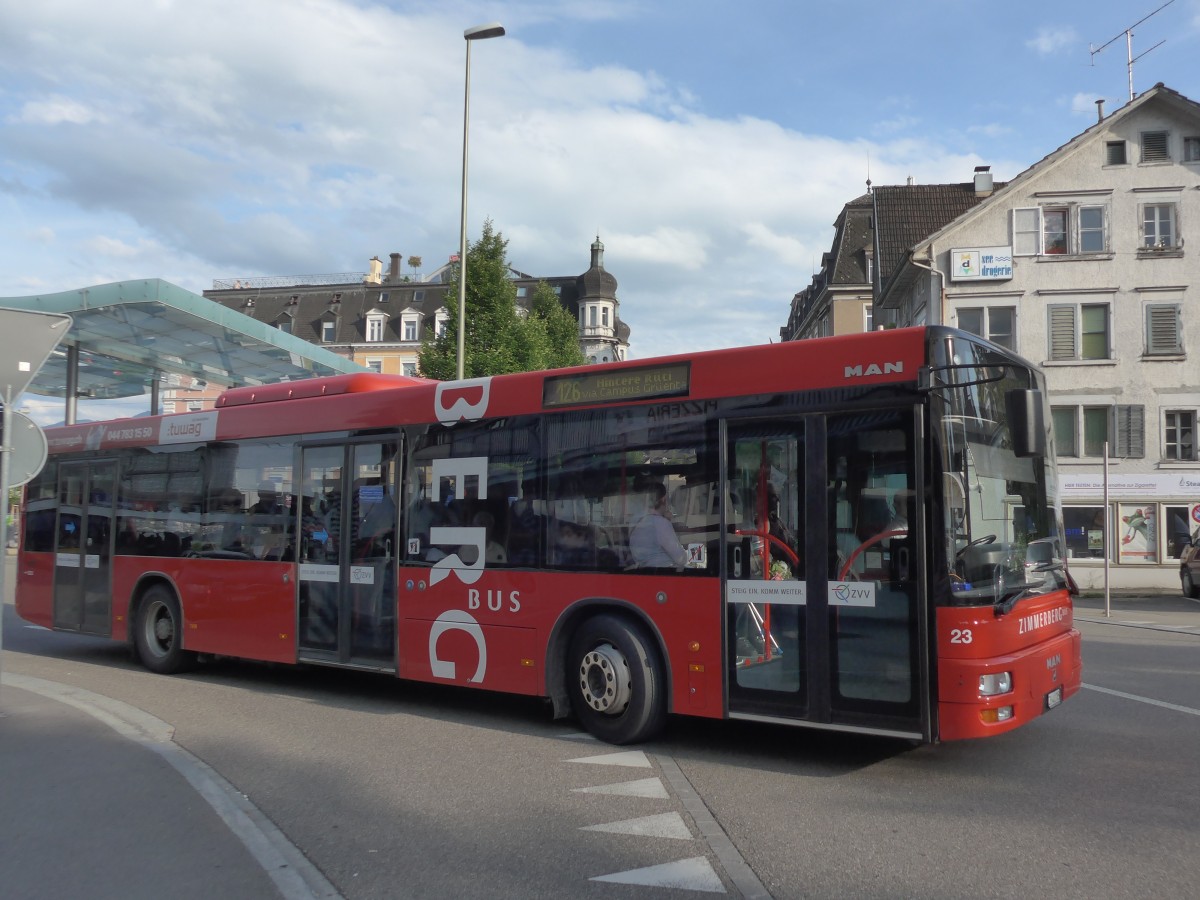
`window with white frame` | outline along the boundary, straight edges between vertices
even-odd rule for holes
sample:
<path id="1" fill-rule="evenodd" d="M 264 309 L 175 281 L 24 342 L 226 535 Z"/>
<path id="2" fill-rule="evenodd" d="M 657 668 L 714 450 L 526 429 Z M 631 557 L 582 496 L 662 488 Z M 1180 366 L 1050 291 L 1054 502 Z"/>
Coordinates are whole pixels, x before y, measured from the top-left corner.
<path id="1" fill-rule="evenodd" d="M 402 340 L 409 342 L 413 342 L 418 340 L 419 328 L 419 316 L 414 314 L 409 314 L 402 317 Z"/>
<path id="2" fill-rule="evenodd" d="M 416 363 L 406 362 L 402 364 L 402 374 L 406 376 L 412 377 L 416 376 L 417 371 L 417 367 Z"/>
<path id="3" fill-rule="evenodd" d="M 1176 216 L 1176 205 L 1172 203 L 1149 203 L 1142 206 L 1142 247 L 1155 249 L 1172 248 L 1177 245 Z"/>
<path id="4" fill-rule="evenodd" d="M 1012 235 L 1014 251 L 1014 255 L 1019 256 L 1037 255 L 1041 253 L 1041 209 L 1036 207 L 1016 208 L 1012 210 Z"/>
<path id="5" fill-rule="evenodd" d="M 1163 456 L 1164 460 L 1193 461 L 1197 458 L 1195 441 L 1196 425 L 1196 410 L 1166 410 L 1163 415 Z"/>
<path id="6" fill-rule="evenodd" d="M 370 315 L 367 319 L 366 340 L 369 342 L 380 342 L 383 340 L 386 317 L 382 315 Z"/>
<path id="7" fill-rule="evenodd" d="M 863 328 L 864 332 L 869 332 L 873 331 L 873 303 L 865 303 L 863 307 Z"/>
<path id="8" fill-rule="evenodd" d="M 336 323 L 331 320 L 326 320 L 321 323 L 321 341 L 324 343 L 334 343 L 336 336 Z"/>
<path id="9" fill-rule="evenodd" d="M 1170 160 L 1169 145 L 1169 132 L 1165 131 L 1141 132 L 1141 162 L 1157 162 Z"/>
<path id="10" fill-rule="evenodd" d="M 193 412 L 198 412 L 203 410 L 203 400 L 189 400 L 187 403 L 187 410 Z"/>
<path id="11" fill-rule="evenodd" d="M 1015 307 L 979 307 L 977 308 L 959 308 L 957 312 L 959 327 L 964 330 L 976 334 L 1015 352 Z"/>
<path id="12" fill-rule="evenodd" d="M 1184 149 L 1183 160 L 1186 162 L 1200 162 L 1200 136 L 1189 136 L 1184 138 Z"/>
<path id="13" fill-rule="evenodd" d="M 443 309 L 437 312 L 435 316 L 435 332 L 437 337 L 442 337 L 445 335 L 449 316 L 448 312 Z"/>
<path id="14" fill-rule="evenodd" d="M 1146 308 L 1145 331 L 1145 356 L 1163 355 L 1179 355 L 1183 353 L 1181 338 L 1181 312 L 1179 304 L 1148 304 Z"/>
<path id="15" fill-rule="evenodd" d="M 1048 306 L 1048 352 L 1050 360 L 1085 360 L 1110 358 L 1110 309 L 1108 304 L 1056 304 Z"/>
<path id="16" fill-rule="evenodd" d="M 1109 252 L 1107 205 L 1070 203 L 1052 206 L 1016 208 L 1012 210 L 1012 241 L 1015 255 L 1074 255 Z"/>
<path id="17" fill-rule="evenodd" d="M 364 363 L 365 367 L 371 371 L 378 373 L 382 373 L 383 360 L 380 358 L 367 358 Z"/>
<path id="18" fill-rule="evenodd" d="M 173 401 L 163 402 L 162 407 L 163 413 L 166 414 L 174 413 L 176 410 L 176 403 Z"/>

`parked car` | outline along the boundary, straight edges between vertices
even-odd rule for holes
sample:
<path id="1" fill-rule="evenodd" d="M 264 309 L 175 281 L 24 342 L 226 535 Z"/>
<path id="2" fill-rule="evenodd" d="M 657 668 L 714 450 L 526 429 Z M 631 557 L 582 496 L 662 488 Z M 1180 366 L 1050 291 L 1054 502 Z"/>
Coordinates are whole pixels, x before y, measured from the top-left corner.
<path id="1" fill-rule="evenodd" d="M 1192 598 L 1200 598 L 1200 528 L 1192 536 L 1189 543 L 1184 547 L 1180 560 L 1180 576 L 1182 591 L 1185 596 Z"/>

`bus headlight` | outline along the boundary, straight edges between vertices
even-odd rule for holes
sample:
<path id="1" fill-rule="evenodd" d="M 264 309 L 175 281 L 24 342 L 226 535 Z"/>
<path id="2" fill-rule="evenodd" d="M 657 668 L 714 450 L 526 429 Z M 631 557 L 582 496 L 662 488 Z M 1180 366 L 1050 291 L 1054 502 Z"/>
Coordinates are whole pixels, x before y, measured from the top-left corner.
<path id="1" fill-rule="evenodd" d="M 1010 672 L 1000 672 L 979 676 L 979 691 L 982 696 L 993 696 L 1010 692 L 1012 688 L 1012 678 Z"/>

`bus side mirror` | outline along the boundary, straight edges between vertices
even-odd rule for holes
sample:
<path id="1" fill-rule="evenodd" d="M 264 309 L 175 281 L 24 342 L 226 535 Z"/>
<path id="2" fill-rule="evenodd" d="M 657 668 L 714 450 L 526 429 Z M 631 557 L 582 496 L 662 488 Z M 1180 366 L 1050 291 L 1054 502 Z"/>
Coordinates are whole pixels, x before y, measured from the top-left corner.
<path id="1" fill-rule="evenodd" d="M 1013 452 L 1018 457 L 1044 457 L 1047 452 L 1047 447 L 1043 397 L 1040 391 L 1032 389 L 1014 389 L 1006 392 L 1005 401 L 1012 441 Z"/>

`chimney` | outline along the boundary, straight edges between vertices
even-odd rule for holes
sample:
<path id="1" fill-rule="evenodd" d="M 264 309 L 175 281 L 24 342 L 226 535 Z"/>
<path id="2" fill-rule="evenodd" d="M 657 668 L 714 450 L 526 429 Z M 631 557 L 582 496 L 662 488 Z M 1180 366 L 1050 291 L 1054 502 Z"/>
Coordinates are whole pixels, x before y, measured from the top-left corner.
<path id="1" fill-rule="evenodd" d="M 372 284 L 381 284 L 382 261 L 376 256 L 369 259 L 369 270 L 364 282 Z"/>
<path id="2" fill-rule="evenodd" d="M 993 177 L 990 171 L 990 166 L 976 166 L 974 170 L 974 188 L 976 196 L 981 197 L 989 197 L 993 192 Z"/>
<path id="3" fill-rule="evenodd" d="M 397 252 L 390 253 L 390 265 L 388 279 L 389 283 L 398 283 L 400 279 L 401 253 Z"/>
<path id="4" fill-rule="evenodd" d="M 907 186 L 913 186 L 914 184 L 914 180 L 913 176 L 909 175 L 908 177 L 907 175 L 907 183 L 906 181 Z"/>
<path id="5" fill-rule="evenodd" d="M 1104 118 L 1104 99 L 1100 98 L 1095 101 L 1097 108 L 1098 118 L 1098 122 L 1102 122 Z"/>

